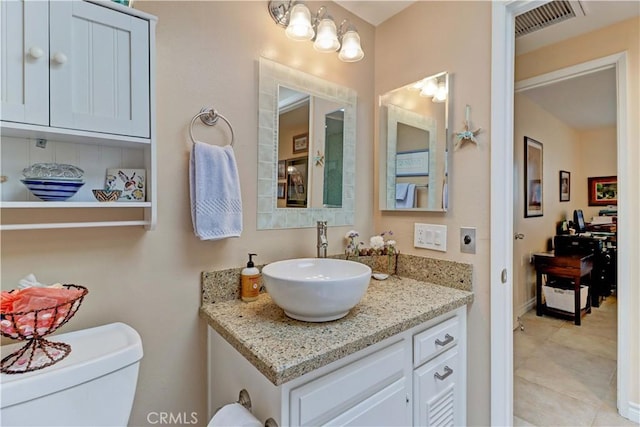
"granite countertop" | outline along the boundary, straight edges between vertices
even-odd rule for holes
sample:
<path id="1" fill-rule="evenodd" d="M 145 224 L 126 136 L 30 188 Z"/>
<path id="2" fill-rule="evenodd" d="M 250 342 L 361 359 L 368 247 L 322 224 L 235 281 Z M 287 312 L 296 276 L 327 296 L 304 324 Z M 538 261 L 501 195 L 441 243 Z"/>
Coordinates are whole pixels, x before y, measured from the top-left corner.
<path id="1" fill-rule="evenodd" d="M 200 309 L 201 317 L 275 385 L 282 384 L 424 322 L 472 302 L 474 297 L 472 292 L 401 277 L 392 276 L 384 281 L 372 281 L 363 299 L 343 318 L 335 321 L 322 323 L 307 323 L 288 318 L 267 294 L 261 294 L 258 300 L 247 303 L 237 300 L 203 304 Z"/>

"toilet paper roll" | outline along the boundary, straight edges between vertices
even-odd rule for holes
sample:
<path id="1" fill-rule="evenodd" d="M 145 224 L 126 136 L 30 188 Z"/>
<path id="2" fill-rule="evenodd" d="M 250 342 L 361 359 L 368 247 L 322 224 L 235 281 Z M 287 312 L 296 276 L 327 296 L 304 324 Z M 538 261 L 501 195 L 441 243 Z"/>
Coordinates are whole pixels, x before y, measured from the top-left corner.
<path id="1" fill-rule="evenodd" d="M 219 410 L 215 414 L 209 423 L 207 427 L 263 427 L 263 425 L 252 413 L 239 403 L 232 403 L 224 406 Z"/>

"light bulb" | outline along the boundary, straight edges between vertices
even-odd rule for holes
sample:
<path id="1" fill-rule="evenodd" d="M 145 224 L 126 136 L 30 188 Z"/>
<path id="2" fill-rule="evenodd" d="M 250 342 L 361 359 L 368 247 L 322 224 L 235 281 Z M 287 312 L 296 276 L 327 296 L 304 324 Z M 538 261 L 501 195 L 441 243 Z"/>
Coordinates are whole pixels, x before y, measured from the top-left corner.
<path id="1" fill-rule="evenodd" d="M 304 41 L 311 40 L 315 33 L 311 24 L 310 11 L 304 4 L 295 4 L 291 9 L 289 23 L 285 31 L 287 36 L 292 39 L 298 41 Z"/>
<path id="2" fill-rule="evenodd" d="M 428 97 L 432 97 L 436 94 L 438 87 L 435 80 L 433 79 L 428 79 L 422 88 L 420 94 L 422 96 Z"/>
<path id="3" fill-rule="evenodd" d="M 438 84 L 437 90 L 435 95 L 433 99 L 433 102 L 444 102 L 447 98 L 447 93 L 446 84 L 443 82 Z"/>
<path id="4" fill-rule="evenodd" d="M 356 62 L 360 60 L 364 57 L 364 53 L 361 47 L 360 42 L 360 38 L 357 32 L 353 30 L 349 30 L 343 35 L 342 40 L 342 46 L 339 55 L 339 59 L 345 62 Z"/>
<path id="5" fill-rule="evenodd" d="M 319 22 L 317 29 L 317 35 L 314 44 L 315 49 L 320 52 L 333 52 L 337 51 L 340 45 L 337 35 L 337 31 L 336 26 L 333 20 L 329 18 L 324 18 Z"/>

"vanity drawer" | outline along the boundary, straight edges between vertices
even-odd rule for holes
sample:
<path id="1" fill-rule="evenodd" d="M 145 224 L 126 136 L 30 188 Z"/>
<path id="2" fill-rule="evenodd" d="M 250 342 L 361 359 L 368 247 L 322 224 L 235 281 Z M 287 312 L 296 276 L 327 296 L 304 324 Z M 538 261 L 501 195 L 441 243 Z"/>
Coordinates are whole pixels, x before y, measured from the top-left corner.
<path id="1" fill-rule="evenodd" d="M 455 316 L 424 331 L 414 335 L 413 340 L 413 364 L 414 368 L 421 365 L 443 351 L 456 345 L 460 338 L 459 317 Z"/>
<path id="2" fill-rule="evenodd" d="M 316 426 L 324 424 L 370 398 L 375 394 L 395 383 L 401 384 L 404 389 L 410 380 L 403 368 L 407 359 L 407 347 L 404 340 L 395 343 L 371 355 L 362 358 L 290 391 L 290 425 L 295 426 Z"/>

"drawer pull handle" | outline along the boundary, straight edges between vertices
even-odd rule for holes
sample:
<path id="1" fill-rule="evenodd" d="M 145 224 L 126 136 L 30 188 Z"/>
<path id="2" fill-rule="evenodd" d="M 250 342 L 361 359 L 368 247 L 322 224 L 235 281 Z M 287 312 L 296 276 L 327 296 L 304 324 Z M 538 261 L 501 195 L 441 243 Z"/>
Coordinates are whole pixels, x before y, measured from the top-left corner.
<path id="1" fill-rule="evenodd" d="M 445 373 L 443 374 L 441 374 L 436 371 L 436 372 L 434 375 L 435 378 L 442 381 L 443 380 L 445 379 L 453 373 L 453 369 L 447 366 L 445 366 L 444 369 Z"/>
<path id="2" fill-rule="evenodd" d="M 441 339 L 436 339 L 435 342 L 436 345 L 440 346 L 444 346 L 452 342 L 454 339 L 451 335 L 447 334 L 446 333 L 444 341 L 439 340 Z"/>

